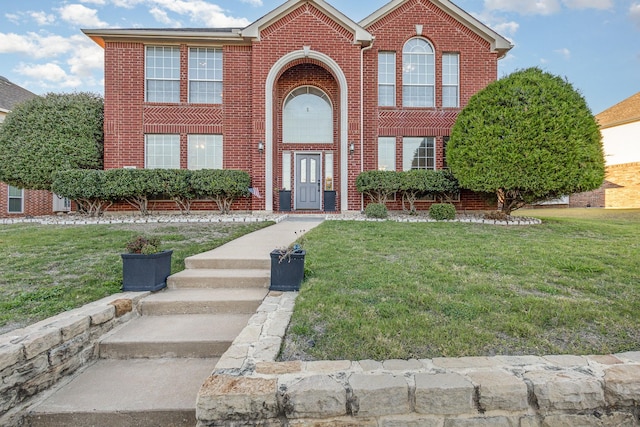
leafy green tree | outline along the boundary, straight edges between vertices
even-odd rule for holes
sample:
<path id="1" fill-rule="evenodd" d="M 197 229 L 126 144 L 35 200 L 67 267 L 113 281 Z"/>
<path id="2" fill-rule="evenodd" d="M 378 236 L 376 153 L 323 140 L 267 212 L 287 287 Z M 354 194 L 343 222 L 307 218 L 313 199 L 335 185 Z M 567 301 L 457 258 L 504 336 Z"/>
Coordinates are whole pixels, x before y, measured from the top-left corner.
<path id="1" fill-rule="evenodd" d="M 604 177 L 604 158 L 599 128 L 583 97 L 565 80 L 536 68 L 518 71 L 489 85 L 471 98 L 454 125 L 447 148 L 447 163 L 462 187 L 479 192 L 491 192 L 497 195 L 499 208 L 507 215 L 524 205 L 573 193 L 596 189 L 602 184 Z"/>
<path id="2" fill-rule="evenodd" d="M 103 100 L 101 96 L 88 93 L 58 94 L 50 93 L 43 97 L 37 97 L 20 104 L 9 113 L 0 129 L 0 180 L 20 188 L 50 190 L 54 171 L 74 169 L 101 169 L 103 162 Z"/>

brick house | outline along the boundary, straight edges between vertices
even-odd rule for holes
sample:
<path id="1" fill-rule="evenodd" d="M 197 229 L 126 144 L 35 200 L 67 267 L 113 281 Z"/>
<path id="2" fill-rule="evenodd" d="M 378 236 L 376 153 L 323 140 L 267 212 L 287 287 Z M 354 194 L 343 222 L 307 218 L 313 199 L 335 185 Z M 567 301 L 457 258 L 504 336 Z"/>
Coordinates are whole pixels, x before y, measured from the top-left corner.
<path id="1" fill-rule="evenodd" d="M 497 63 L 513 46 L 505 39 L 448 0 L 393 0 L 357 24 L 324 0 L 289 0 L 246 28 L 204 29 L 104 29 L 82 30 L 105 50 L 105 168 L 218 168 L 246 170 L 252 176 L 252 186 L 262 194 L 236 204 L 234 208 L 265 211 L 282 210 L 280 192 L 291 197 L 291 209 L 298 211 L 361 210 L 365 202 L 355 188 L 355 179 L 361 171 L 377 169 L 446 168 L 446 143 L 455 119 L 472 95 L 497 78 Z M 464 192 L 456 203 L 457 209 L 473 209 L 489 207 L 477 194 Z M 399 208 L 399 201 L 392 201 L 389 208 Z M 421 207 L 428 208 L 430 201 L 423 201 Z"/>
<path id="2" fill-rule="evenodd" d="M 47 191 L 41 190 L 27 190 L 19 188 L 0 182 L 0 218 L 5 218 L 27 216 L 49 215 L 57 211 L 69 211 L 69 203 Z M 18 104 L 38 96 L 37 95 L 15 84 L 4 77 L 0 77 L 0 126 L 9 112 Z"/>
<path id="3" fill-rule="evenodd" d="M 593 191 L 571 195 L 570 202 L 570 207 L 636 208 L 640 208 L 640 91 L 634 95 L 603 111 L 595 116 L 600 126 L 605 156 L 605 183 L 598 189 Z"/>

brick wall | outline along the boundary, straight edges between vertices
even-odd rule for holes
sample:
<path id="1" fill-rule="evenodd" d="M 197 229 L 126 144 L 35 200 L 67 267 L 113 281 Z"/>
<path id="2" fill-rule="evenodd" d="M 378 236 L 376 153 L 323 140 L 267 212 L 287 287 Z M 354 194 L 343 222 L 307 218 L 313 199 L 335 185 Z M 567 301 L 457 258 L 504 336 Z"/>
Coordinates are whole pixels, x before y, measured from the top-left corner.
<path id="1" fill-rule="evenodd" d="M 40 216 L 53 214 L 53 197 L 50 192 L 42 190 L 24 190 L 23 195 L 23 213 L 8 213 L 8 185 L 4 183 L 0 183 L 0 218 L 4 218 L 28 216 Z"/>
<path id="2" fill-rule="evenodd" d="M 574 194 L 570 196 L 570 207 L 595 207 L 618 208 L 640 208 L 640 162 L 630 163 L 607 166 L 605 173 L 605 181 L 601 187 L 593 191 Z"/>
<path id="3" fill-rule="evenodd" d="M 448 135 L 460 108 L 442 109 L 442 53 L 455 52 L 460 54 L 460 107 L 464 107 L 471 96 L 497 77 L 497 57 L 487 42 L 447 15 L 430 2 L 410 0 L 367 29 L 377 37 L 373 48 L 364 52 L 364 86 L 361 105 L 360 81 L 361 47 L 353 43 L 353 34 L 309 3 L 302 3 L 298 8 L 262 29 L 260 39 L 246 45 L 223 45 L 224 88 L 222 105 L 188 104 L 188 45 L 180 44 L 181 64 L 181 96 L 178 104 L 144 103 L 144 45 L 140 43 L 107 41 L 105 51 L 105 169 L 129 166 L 144 167 L 144 133 L 171 133 L 180 135 L 181 167 L 186 168 L 187 135 L 191 133 L 223 133 L 224 167 L 249 171 L 254 185 L 265 195 L 265 153 L 257 152 L 258 141 L 265 141 L 265 81 L 274 64 L 282 57 L 306 46 L 331 58 L 339 66 L 347 81 L 347 88 L 341 88 L 330 67 L 314 59 L 297 59 L 282 67 L 276 80 L 273 97 L 273 186 L 279 188 L 282 174 L 282 150 L 334 153 L 334 187 L 340 193 L 348 190 L 348 210 L 361 210 L 362 200 L 355 187 L 356 177 L 362 170 L 377 169 L 377 141 L 379 136 L 396 136 L 396 165 L 402 166 L 402 136 L 436 137 L 436 167 L 443 167 L 443 138 Z M 282 144 L 281 106 L 290 91 L 302 85 L 316 86 L 329 94 L 334 108 L 334 144 Z M 435 47 L 436 107 L 424 109 L 402 108 L 402 48 L 405 42 L 416 35 L 416 23 L 424 26 L 423 36 Z M 382 108 L 377 107 L 377 57 L 380 50 L 396 51 L 396 107 Z M 487 204 L 476 195 L 464 194 L 458 209 L 487 208 Z M 348 142 L 355 142 L 355 152 L 343 160 L 340 156 L 340 139 L 346 130 Z M 238 204 L 237 208 L 256 210 L 265 209 L 265 200 L 254 197 Z M 340 166 L 343 162 L 348 165 L 347 188 L 340 188 Z M 340 119 L 345 107 L 348 119 L 344 130 Z M 347 92 L 346 106 L 341 105 L 342 90 Z M 277 193 L 274 192 L 274 208 L 277 209 Z M 360 109 L 365 113 L 362 127 Z"/>

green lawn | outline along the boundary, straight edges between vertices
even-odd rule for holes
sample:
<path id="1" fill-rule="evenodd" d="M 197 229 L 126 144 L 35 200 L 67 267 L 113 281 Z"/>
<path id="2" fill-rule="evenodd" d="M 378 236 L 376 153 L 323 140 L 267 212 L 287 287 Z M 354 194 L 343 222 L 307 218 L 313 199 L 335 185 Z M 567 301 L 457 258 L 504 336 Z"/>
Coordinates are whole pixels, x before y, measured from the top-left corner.
<path id="1" fill-rule="evenodd" d="M 120 291 L 122 283 L 122 263 L 120 257 L 128 240 L 138 234 L 156 236 L 162 239 L 162 249 L 173 249 L 172 269 L 174 273 L 183 269 L 185 257 L 212 249 L 237 237 L 272 223 L 193 223 L 167 224 L 147 223 L 149 224 L 64 226 L 21 224 L 0 226 L 0 293 L 0 333 L 31 323 Z"/>
<path id="2" fill-rule="evenodd" d="M 416 223 L 327 221 L 306 235 L 306 279 L 298 298 L 281 359 L 358 359 L 422 358 L 504 354 L 603 354 L 640 348 L 640 211 L 570 210 L 544 210 L 520 211 L 522 215 L 544 217 L 543 225 L 514 227 L 459 223 Z"/>

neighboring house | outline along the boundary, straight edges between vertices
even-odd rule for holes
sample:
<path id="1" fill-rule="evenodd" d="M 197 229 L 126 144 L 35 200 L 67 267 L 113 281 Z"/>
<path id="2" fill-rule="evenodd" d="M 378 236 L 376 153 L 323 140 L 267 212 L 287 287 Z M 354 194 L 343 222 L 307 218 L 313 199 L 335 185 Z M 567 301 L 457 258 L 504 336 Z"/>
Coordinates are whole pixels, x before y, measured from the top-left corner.
<path id="1" fill-rule="evenodd" d="M 289 0 L 246 28 L 202 29 L 99 29 L 82 31 L 105 49 L 105 168 L 222 168 L 248 171 L 260 195 L 233 206 L 237 209 L 280 211 L 279 189 L 291 190 L 293 211 L 330 211 L 335 203 L 338 211 L 361 210 L 364 202 L 355 187 L 356 176 L 364 170 L 440 169 L 446 167 L 445 149 L 452 125 L 470 97 L 497 78 L 497 63 L 513 46 L 505 39 L 448 0 L 393 0 L 357 24 L 323 0 Z M 458 210 L 489 207 L 479 195 L 464 192 L 456 204 Z M 393 201 L 389 208 L 399 208 L 399 201 Z"/>
<path id="2" fill-rule="evenodd" d="M 603 142 L 606 169 L 605 182 L 598 190 L 571 196 L 571 207 L 587 206 L 613 208 L 640 208 L 640 91 L 634 95 L 613 106 L 597 115 L 596 119 L 600 126 Z"/>
<path id="3" fill-rule="evenodd" d="M 0 182 L 0 218 L 31 215 L 31 216 L 52 214 L 55 211 L 69 211 L 69 202 L 59 198 L 46 191 L 36 190 L 25 190 L 8 185 Z M 0 126 L 9 112 L 18 104 L 38 96 L 37 95 L 11 82 L 7 79 L 0 76 Z"/>

